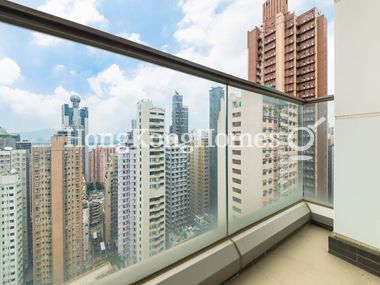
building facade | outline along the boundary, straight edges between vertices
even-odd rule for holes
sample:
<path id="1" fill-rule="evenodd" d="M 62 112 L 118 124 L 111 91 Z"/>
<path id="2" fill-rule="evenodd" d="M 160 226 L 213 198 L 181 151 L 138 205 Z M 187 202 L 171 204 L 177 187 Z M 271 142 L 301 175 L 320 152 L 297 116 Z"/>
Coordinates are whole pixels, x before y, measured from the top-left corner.
<path id="1" fill-rule="evenodd" d="M 210 212 L 215 216 L 218 212 L 218 172 L 217 174 L 218 161 L 216 141 L 216 137 L 218 133 L 218 125 L 219 113 L 221 109 L 221 105 L 225 96 L 225 91 L 223 87 L 215 87 L 210 89 L 209 94 L 209 130 L 211 133 L 210 156 L 210 164 L 209 168 L 210 172 Z"/>
<path id="2" fill-rule="evenodd" d="M 166 219 L 165 214 L 165 150 L 163 138 L 157 138 L 156 136 L 163 137 L 165 130 L 165 110 L 154 106 L 150 100 L 143 100 L 137 103 L 137 126 L 138 136 L 136 140 L 137 163 L 136 167 L 137 175 L 137 181 L 136 200 L 138 201 L 137 214 L 137 243 L 137 262 L 144 260 L 156 254 L 165 250 L 165 223 Z"/>
<path id="3" fill-rule="evenodd" d="M 288 11 L 288 0 L 267 0 L 263 5 L 263 24 L 260 28 L 256 27 L 248 33 L 249 72 L 249 80 L 267 86 L 275 88 L 292 96 L 307 99 L 327 96 L 328 82 L 327 62 L 328 58 L 327 49 L 327 19 L 315 7 L 300 15 L 296 15 Z M 307 196 L 323 199 L 326 195 L 328 175 L 326 171 L 327 165 L 327 123 L 322 123 L 315 131 L 316 142 L 304 154 L 312 158 L 304 162 L 304 173 L 303 182 Z M 304 107 L 303 126 L 314 126 L 322 116 L 327 118 L 326 108 L 311 104 Z M 304 133 L 302 141 L 307 141 L 311 139 Z"/>
<path id="4" fill-rule="evenodd" d="M 298 16 L 288 11 L 288 0 L 267 0 L 263 5 L 263 25 L 259 28 L 257 27 L 248 33 L 249 67 L 249 80 L 266 86 L 270 86 L 291 95 L 301 98 L 307 98 L 322 97 L 327 95 L 327 21 L 325 16 L 321 15 L 315 7 Z"/>
<path id="5" fill-rule="evenodd" d="M 170 128 L 170 133 L 177 134 L 180 140 L 184 134 L 188 134 L 188 107 L 183 105 L 183 96 L 181 95 L 176 91 L 172 98 L 172 124 Z"/>
<path id="6" fill-rule="evenodd" d="M 52 284 L 52 226 L 51 213 L 52 209 L 51 196 L 51 147 L 32 147 L 31 168 L 32 173 L 31 177 L 32 185 L 32 220 L 33 242 L 33 279 L 36 284 Z"/>
<path id="7" fill-rule="evenodd" d="M 121 149 L 118 154 L 118 205 L 117 209 L 118 213 L 118 234 L 117 239 L 118 253 L 126 265 L 130 265 L 137 262 L 137 230 L 138 226 L 137 213 L 139 205 L 137 199 L 137 179 L 136 181 L 137 173 L 136 169 L 137 157 L 136 147 L 131 146 L 127 149 Z"/>
<path id="8" fill-rule="evenodd" d="M 25 150 L 26 152 L 26 194 L 26 214 L 27 234 L 26 232 L 27 238 L 27 251 L 24 256 L 25 260 L 24 259 L 24 264 L 26 268 L 30 268 L 32 265 L 32 242 L 33 244 L 32 235 L 32 231 L 31 208 L 31 187 L 30 174 L 31 176 L 30 169 L 30 158 L 32 146 L 31 142 L 27 140 L 21 140 L 16 143 L 16 150 Z"/>
<path id="9" fill-rule="evenodd" d="M 181 232 L 190 224 L 189 209 L 190 204 L 189 189 L 189 145 L 174 142 L 167 145 L 165 151 L 166 183 L 166 244 L 168 248 L 181 241 Z"/>
<path id="10" fill-rule="evenodd" d="M 90 151 L 89 154 L 89 182 L 92 183 L 97 183 L 104 184 L 105 182 L 106 167 L 108 162 L 111 158 L 112 154 L 115 152 L 115 148 L 111 147 L 96 147 Z"/>
<path id="11" fill-rule="evenodd" d="M 117 243 L 118 235 L 118 190 L 119 186 L 118 173 L 118 154 L 114 153 L 111 157 L 107 164 L 105 178 L 105 187 L 104 194 L 105 192 L 104 201 L 104 221 L 105 219 L 104 228 L 104 236 L 106 245 L 110 249 L 114 249 Z"/>
<path id="12" fill-rule="evenodd" d="M 55 135 L 51 141 L 51 146 L 43 147 L 33 147 L 31 160 L 32 178 L 32 206 L 33 228 L 33 277 L 35 284 L 61 284 L 81 274 L 84 266 L 83 240 L 83 203 L 85 192 L 85 184 L 83 170 L 82 146 L 68 146 L 68 137 Z"/>
<path id="13" fill-rule="evenodd" d="M 209 214 L 210 208 L 210 191 L 209 168 L 209 156 L 210 158 L 208 142 L 209 144 L 208 137 L 203 137 L 199 138 L 196 138 L 190 142 L 190 161 L 189 165 L 190 171 L 190 218 L 195 221 L 196 216 L 201 217 Z"/>
<path id="14" fill-rule="evenodd" d="M 224 149 L 218 149 L 218 158 L 222 163 L 228 159 L 228 184 L 231 195 L 228 212 L 231 222 L 256 213 L 275 202 L 279 202 L 283 198 L 287 199 L 292 195 L 296 195 L 300 189 L 298 171 L 298 161 L 290 158 L 297 156 L 298 151 L 288 147 L 288 136 L 298 123 L 298 105 L 271 98 L 266 98 L 242 90 L 241 94 L 230 93 L 228 101 L 228 129 L 233 138 L 228 148 L 228 158 Z M 221 132 L 225 129 L 225 118 L 226 108 L 221 108 L 219 126 Z M 224 165 L 218 165 L 218 172 L 220 177 L 225 177 L 224 170 Z M 297 145 L 298 136 L 295 136 L 294 144 Z M 260 141 L 256 141 L 256 136 L 260 135 Z"/>
<path id="15" fill-rule="evenodd" d="M 0 170 L 0 198 L 1 202 L 0 209 L 0 254 L 1 258 L 0 265 L 0 285 L 12 284 L 19 285 L 24 284 L 23 279 L 24 275 L 23 246 L 23 205 L 22 184 L 18 172 L 14 170 L 8 171 Z"/>
<path id="16" fill-rule="evenodd" d="M 0 151 L 0 172 L 15 170 L 18 174 L 22 199 L 22 212 L 23 250 L 23 263 L 25 268 L 28 267 L 31 257 L 29 249 L 30 235 L 29 237 L 30 227 L 30 220 L 29 215 L 30 217 L 29 196 L 30 191 L 29 188 L 29 153 L 25 150 L 18 150 L 8 147 Z"/>

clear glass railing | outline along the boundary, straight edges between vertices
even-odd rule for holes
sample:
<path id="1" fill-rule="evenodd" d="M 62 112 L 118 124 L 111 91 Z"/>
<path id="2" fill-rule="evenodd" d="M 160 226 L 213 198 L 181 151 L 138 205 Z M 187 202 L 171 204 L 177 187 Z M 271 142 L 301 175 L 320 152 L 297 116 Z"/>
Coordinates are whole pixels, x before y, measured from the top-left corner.
<path id="1" fill-rule="evenodd" d="M 328 205 L 333 203 L 333 111 L 331 102 L 309 104 L 284 96 L 269 88 L 212 81 L 170 69 L 103 50 L 0 23 L 0 31 L 4 43 L 0 49 L 0 190 L 16 198 L 7 200 L 9 207 L 1 208 L 0 219 L 7 233 L 0 237 L 0 244 L 7 244 L 3 251 L 13 255 L 19 267 L 0 267 L 5 276 L 17 276 L 16 284 L 90 284 L 94 282 L 116 284 L 121 281 L 125 284 L 136 282 L 230 235 L 304 199 Z M 7 198 L 2 193 L 2 203 Z"/>
<path id="2" fill-rule="evenodd" d="M 298 148 L 300 144 L 298 128 L 302 126 L 302 106 L 297 104 L 231 87 L 228 91 L 228 107 L 227 126 L 230 139 L 226 155 L 220 154 L 223 158 L 228 157 L 226 163 L 227 170 L 228 200 L 228 209 L 229 233 L 232 233 L 261 219 L 302 199 L 302 162 L 299 158 Z"/>
<path id="3" fill-rule="evenodd" d="M 303 124 L 306 131 L 303 132 L 304 145 L 309 147 L 303 151 L 304 159 L 303 175 L 304 195 L 305 199 L 328 206 L 333 206 L 334 182 L 334 139 L 334 100 L 328 102 L 312 103 L 303 105 Z"/>

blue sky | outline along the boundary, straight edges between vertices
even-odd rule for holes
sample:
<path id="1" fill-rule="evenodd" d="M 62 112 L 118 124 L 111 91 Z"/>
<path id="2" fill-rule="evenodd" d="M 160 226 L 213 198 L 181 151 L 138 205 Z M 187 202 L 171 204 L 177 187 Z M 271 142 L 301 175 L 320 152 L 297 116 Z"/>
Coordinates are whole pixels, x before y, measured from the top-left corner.
<path id="1" fill-rule="evenodd" d="M 150 98 L 154 104 L 170 111 L 170 99 L 176 89 L 185 96 L 185 102 L 190 108 L 190 127 L 196 128 L 207 127 L 208 99 L 208 89 L 217 84 L 100 50 L 34 33 L 26 30 L 0 23 L 0 33 L 2 40 L 0 48 L 0 71 L 4 79 L 0 79 L 0 125 L 12 131 L 27 131 L 48 128 L 59 128 L 60 118 L 60 105 L 68 100 L 70 94 L 80 94 L 84 102 L 90 109 L 90 129 L 97 132 L 114 132 L 125 131 L 129 126 L 129 121 L 134 117 L 136 101 L 145 98 Z M 246 31 L 261 23 L 261 5 L 264 0 L 85 0 L 20 0 L 15 2 L 61 16 L 171 53 L 232 74 L 245 78 L 247 71 Z M 332 42 L 333 15 L 332 0 L 311 1 L 303 0 L 289 0 L 290 9 L 299 13 L 316 5 L 327 16 L 330 26 L 329 41 Z M 330 84 L 329 93 L 333 93 L 333 70 L 330 68 Z M 331 55 L 334 47 L 330 43 L 329 50 Z M 328 60 L 332 68 L 333 56 Z M 170 116 L 166 116 L 169 124 Z"/>

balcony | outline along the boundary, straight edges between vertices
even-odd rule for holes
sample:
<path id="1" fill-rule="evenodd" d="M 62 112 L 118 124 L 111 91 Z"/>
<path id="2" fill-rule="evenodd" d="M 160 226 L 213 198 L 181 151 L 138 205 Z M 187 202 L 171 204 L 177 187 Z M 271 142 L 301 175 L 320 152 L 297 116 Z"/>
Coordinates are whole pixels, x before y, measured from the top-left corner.
<path id="1" fill-rule="evenodd" d="M 379 224 L 377 179 L 378 175 L 378 101 L 369 89 L 357 90 L 355 80 L 344 80 L 349 74 L 339 64 L 337 74 L 344 77 L 337 80 L 339 95 L 315 98 L 315 86 L 308 83 L 313 77 L 300 77 L 297 98 L 275 90 L 275 66 L 264 73 L 268 86 L 262 86 L 120 37 L 3 0 L 0 4 L 0 21 L 13 31 L 4 34 L 4 48 L 8 53 L 14 34 L 23 33 L 28 41 L 37 34 L 51 40 L 66 41 L 66 46 L 35 51 L 37 55 L 26 60 L 21 83 L 13 89 L 12 83 L 0 83 L 2 103 L 8 106 L 16 96 L 29 95 L 16 107 L 0 114 L 1 121 L 10 112 L 20 132 L 31 123 L 16 114 L 32 104 L 32 114 L 37 113 L 43 118 L 37 123 L 43 125 L 61 119 L 62 130 L 56 131 L 42 145 L 32 142 L 27 150 L 9 147 L 17 137 L 0 128 L 0 157 L 8 157 L 0 161 L 1 229 L 4 233 L 0 243 L 5 261 L 0 266 L 0 276 L 13 276 L 16 269 L 14 255 L 20 265 L 17 284 L 164 284 L 380 284 Z M 117 137 L 108 155 L 101 143 L 80 142 L 79 135 L 73 140 L 66 131 L 71 128 L 89 134 L 89 126 L 102 134 L 110 129 L 109 140 Z M 76 92 L 57 87 L 51 96 L 42 100 L 37 91 L 28 93 L 23 88 L 29 84 L 37 90 L 49 80 L 82 92 L 83 103 Z M 345 49 L 356 48 L 347 44 L 352 38 L 341 31 L 341 52 L 337 53 L 338 61 L 359 65 Z M 78 68 L 87 77 L 78 82 L 78 73 L 68 71 L 71 80 L 64 80 L 62 62 Z M 48 62 L 53 74 L 38 74 L 43 69 L 41 57 L 51 51 Z M 354 103 L 358 93 L 371 102 L 350 105 L 341 99 L 347 94 Z M 310 66 L 303 70 L 299 67 L 316 63 L 313 59 L 298 63 L 297 76 L 311 72 Z M 314 31 L 314 13 L 304 19 Z M 26 42 L 17 42 L 17 48 L 26 53 Z M 108 68 L 100 72 L 94 70 L 105 62 Z M 358 148 L 364 137 L 370 138 L 365 146 Z M 265 57 L 274 65 L 275 53 Z M 284 80 L 291 92 L 293 79 Z M 273 42 L 274 29 L 265 35 Z M 160 148 L 156 151 L 150 143 L 160 143 Z M 117 128 L 128 133 L 116 136 Z M 77 62 L 74 53 L 87 63 Z M 216 144 L 220 136 L 226 143 Z M 134 77 L 144 70 L 143 77 Z M 287 62 L 286 69 L 295 67 Z M 274 44 L 266 48 L 273 50 Z"/>
<path id="2" fill-rule="evenodd" d="M 310 224 L 303 227 L 281 243 L 273 250 L 264 255 L 255 263 L 245 269 L 242 273 L 228 281 L 226 284 L 235 285 L 266 284 L 266 285 L 285 284 L 356 284 L 364 284 L 362 285 L 376 284 L 379 282 L 377 277 L 328 253 L 328 249 L 326 245 L 326 240 L 331 233 L 330 231 L 314 225 Z M 319 275 L 317 282 L 315 276 L 316 271 Z"/>

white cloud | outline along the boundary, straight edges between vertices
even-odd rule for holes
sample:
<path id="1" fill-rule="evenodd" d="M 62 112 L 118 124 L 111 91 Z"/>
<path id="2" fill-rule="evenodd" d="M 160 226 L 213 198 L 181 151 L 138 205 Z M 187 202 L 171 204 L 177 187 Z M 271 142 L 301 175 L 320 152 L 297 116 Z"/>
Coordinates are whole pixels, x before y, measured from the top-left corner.
<path id="1" fill-rule="evenodd" d="M 36 32 L 32 32 L 33 40 L 32 38 L 32 43 L 39 46 L 44 46 L 44 47 L 57 45 L 63 42 L 64 42 L 64 40 L 59 38 Z"/>
<path id="2" fill-rule="evenodd" d="M 53 72 L 54 70 L 54 73 L 58 74 L 64 71 L 65 70 L 65 66 L 61 64 L 55 66 Z"/>
<path id="3" fill-rule="evenodd" d="M 76 22 L 84 25 L 91 24 L 103 24 L 107 22 L 106 18 L 100 13 L 96 7 L 99 1 L 95 0 L 48 0 L 46 3 L 38 7 L 38 10 Z"/>
<path id="4" fill-rule="evenodd" d="M 115 95 L 113 89 L 122 84 L 125 78 L 121 70 L 118 65 L 114 64 L 109 67 L 103 71 L 99 73 L 96 77 L 89 78 L 88 80 L 90 88 L 97 96 L 103 96 L 106 94 L 111 96 Z"/>
<path id="5" fill-rule="evenodd" d="M 18 64 L 10 58 L 8 57 L 4 57 L 6 58 L 0 59 L 0 75 L 1 73 L 0 80 L 0 84 L 8 85 L 12 85 L 14 83 L 20 78 L 21 74 L 21 70 Z"/>
<path id="6" fill-rule="evenodd" d="M 35 125 L 35 129 L 40 129 L 49 127 L 56 128 L 60 126 L 60 116 L 58 115 L 62 104 L 67 101 L 70 96 L 75 93 L 66 91 L 63 87 L 57 87 L 52 94 L 39 94 L 20 89 L 3 86 L 0 86 L 0 107 L 5 106 L 11 110 L 15 114 L 28 117 L 34 119 L 32 120 L 39 123 Z M 19 129 L 23 129 L 21 125 Z"/>
<path id="7" fill-rule="evenodd" d="M 85 25 L 104 25 L 107 23 L 107 19 L 100 13 L 97 7 L 99 0 L 47 0 L 46 3 L 38 7 L 37 9 L 44 12 L 76 22 Z M 32 43 L 42 46 L 47 46 L 56 45 L 62 42 L 63 40 L 50 36 L 38 33 L 33 33 L 33 38 Z"/>
<path id="8" fill-rule="evenodd" d="M 178 3 L 184 15 L 178 26 L 177 30 L 174 35 L 175 39 L 181 44 L 181 49 L 177 55 L 223 71 L 245 78 L 247 77 L 247 31 L 252 29 L 255 25 L 261 23 L 261 10 L 262 0 L 240 0 L 234 1 L 214 0 L 203 1 L 191 0 L 183 0 Z"/>
<path id="9" fill-rule="evenodd" d="M 130 33 L 124 32 L 120 34 L 119 35 L 119 36 L 124 38 L 135 42 L 141 44 L 147 45 L 148 44 L 141 39 L 141 35 L 137 33 Z"/>

